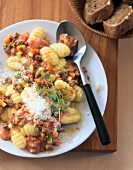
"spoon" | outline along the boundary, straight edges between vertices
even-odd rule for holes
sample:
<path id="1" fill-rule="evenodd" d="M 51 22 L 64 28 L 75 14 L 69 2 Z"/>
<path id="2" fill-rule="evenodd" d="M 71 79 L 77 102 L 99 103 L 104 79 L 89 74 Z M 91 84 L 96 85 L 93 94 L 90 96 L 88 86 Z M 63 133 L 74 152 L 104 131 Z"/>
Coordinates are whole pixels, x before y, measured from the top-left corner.
<path id="1" fill-rule="evenodd" d="M 68 35 L 73 37 L 77 39 L 78 41 L 78 50 L 76 54 L 74 55 L 73 60 L 77 65 L 78 66 L 81 77 L 83 84 L 83 88 L 86 95 L 87 100 L 90 107 L 91 112 L 99 135 L 102 145 L 107 145 L 112 142 L 111 141 L 110 137 L 105 124 L 103 118 L 101 114 L 97 103 L 91 88 L 91 86 L 89 82 L 84 75 L 83 71 L 80 64 L 81 62 L 81 60 L 84 55 L 86 51 L 87 45 L 86 47 L 86 43 L 84 39 L 84 38 L 81 33 L 76 26 L 72 23 L 68 21 L 63 21 L 59 23 L 56 34 L 56 39 L 58 43 L 59 39 L 59 38 L 61 34 L 67 33 Z"/>

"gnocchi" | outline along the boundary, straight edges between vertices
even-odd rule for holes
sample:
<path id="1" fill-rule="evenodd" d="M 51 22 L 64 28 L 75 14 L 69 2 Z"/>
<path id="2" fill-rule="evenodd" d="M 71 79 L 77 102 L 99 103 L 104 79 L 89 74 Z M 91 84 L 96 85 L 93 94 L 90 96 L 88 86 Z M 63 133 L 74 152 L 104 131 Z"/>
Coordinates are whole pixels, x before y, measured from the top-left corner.
<path id="1" fill-rule="evenodd" d="M 14 56 L 16 57 L 11 56 L 11 57 L 7 59 L 7 66 L 12 69 L 12 70 L 17 71 L 22 69 L 22 63 L 21 65 L 22 59 L 21 58 Z"/>
<path id="2" fill-rule="evenodd" d="M 59 61 L 59 63 L 53 67 L 53 68 L 57 70 L 62 70 L 60 69 L 64 68 L 65 64 L 66 66 L 66 62 L 65 58 L 60 58 Z"/>
<path id="3" fill-rule="evenodd" d="M 82 88 L 76 85 L 75 84 L 73 88 L 75 92 L 75 96 L 74 101 L 79 102 L 83 100 L 84 98 L 84 92 Z"/>
<path id="4" fill-rule="evenodd" d="M 56 80 L 55 83 L 55 88 L 57 88 L 61 90 L 63 94 L 63 97 L 68 101 L 73 101 L 75 97 L 75 92 L 71 86 L 69 86 L 69 84 L 61 80 Z"/>
<path id="5" fill-rule="evenodd" d="M 20 129 L 23 136 L 36 136 L 37 134 L 38 128 L 36 127 L 32 124 L 26 124 L 21 128 Z"/>
<path id="6" fill-rule="evenodd" d="M 44 62 L 48 62 L 53 66 L 60 64 L 59 63 L 59 58 L 57 54 L 50 48 L 45 46 L 46 47 L 43 47 L 40 51 L 41 57 L 42 55 L 42 59 Z"/>
<path id="7" fill-rule="evenodd" d="M 53 43 L 55 44 L 51 44 L 50 47 L 51 48 L 54 50 L 59 57 L 65 57 L 69 56 L 70 52 L 70 48 L 65 44 L 61 43 Z"/>
<path id="8" fill-rule="evenodd" d="M 24 148 L 26 147 L 26 138 L 21 134 L 20 130 L 12 129 L 11 132 L 11 140 L 14 144 L 15 145 L 19 148 L 23 149 Z"/>
<path id="9" fill-rule="evenodd" d="M 78 109 L 72 108 L 67 108 L 66 112 L 64 112 L 66 113 L 61 116 L 61 123 L 64 124 L 68 124 L 78 122 L 81 118 L 81 114 L 76 110 Z"/>
<path id="10" fill-rule="evenodd" d="M 7 87 L 6 96 L 10 96 L 10 97 L 14 102 L 19 103 L 22 101 L 22 97 L 20 95 L 17 91 L 13 89 L 13 85 L 10 85 Z"/>
<path id="11" fill-rule="evenodd" d="M 12 107 L 8 107 L 10 108 L 4 108 L 3 114 L 2 112 L 1 115 L 1 119 L 4 121 L 8 121 L 10 118 L 11 114 L 15 113 L 14 114 L 18 111 L 14 108 Z"/>
<path id="12" fill-rule="evenodd" d="M 29 38 L 33 40 L 37 40 L 39 38 L 43 39 L 43 37 L 44 39 L 46 34 L 44 30 L 44 29 L 40 27 L 36 27 L 35 30 L 34 28 L 29 37 Z"/>

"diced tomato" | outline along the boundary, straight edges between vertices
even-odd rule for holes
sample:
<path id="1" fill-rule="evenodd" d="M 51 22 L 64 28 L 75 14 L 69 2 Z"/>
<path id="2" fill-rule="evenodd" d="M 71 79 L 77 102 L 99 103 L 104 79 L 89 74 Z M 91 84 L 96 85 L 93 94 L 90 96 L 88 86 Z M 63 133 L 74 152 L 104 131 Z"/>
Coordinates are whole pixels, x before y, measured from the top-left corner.
<path id="1" fill-rule="evenodd" d="M 26 42 L 29 36 L 29 33 L 27 32 L 20 34 L 19 39 L 24 40 L 22 41 Z"/>
<path id="2" fill-rule="evenodd" d="M 54 142 L 55 145 L 58 146 L 62 143 L 61 142 L 60 139 L 56 139 Z"/>
<path id="3" fill-rule="evenodd" d="M 50 43 L 50 39 L 46 39 L 44 40 L 43 41 L 45 46 L 49 46 L 51 42 Z"/>
<path id="4" fill-rule="evenodd" d="M 43 40 L 45 39 L 40 39 L 34 40 L 28 39 L 28 41 L 27 41 L 30 48 L 39 49 L 40 49 L 44 46 L 49 46 L 50 44 L 50 40 L 49 39 Z"/>
<path id="5" fill-rule="evenodd" d="M 28 39 L 27 43 L 28 41 L 28 46 L 32 48 L 33 48 L 34 42 L 36 41 L 29 39 Z"/>
<path id="6" fill-rule="evenodd" d="M 56 138 L 58 137 L 58 132 L 57 131 L 53 131 L 52 134 L 53 137 Z"/>
<path id="7" fill-rule="evenodd" d="M 53 122 L 49 122 L 49 128 L 53 128 L 54 127 L 54 123 Z"/>
<path id="8" fill-rule="evenodd" d="M 37 120 L 33 123 L 37 126 L 41 125 L 40 124 L 40 121 L 38 120 Z"/>
<path id="9" fill-rule="evenodd" d="M 24 114 L 24 110 L 23 109 L 19 109 L 16 114 L 18 116 L 23 116 Z"/>
<path id="10" fill-rule="evenodd" d="M 68 69 L 68 71 L 73 72 L 74 70 L 73 66 L 71 64 Z"/>
<path id="11" fill-rule="evenodd" d="M 37 49 L 40 49 L 41 45 L 41 41 L 37 40 L 36 41 L 29 39 L 28 42 L 29 47 Z"/>
<path id="12" fill-rule="evenodd" d="M 0 138 L 2 138 L 4 140 L 10 140 L 11 137 L 10 130 L 3 128 L 0 130 Z"/>

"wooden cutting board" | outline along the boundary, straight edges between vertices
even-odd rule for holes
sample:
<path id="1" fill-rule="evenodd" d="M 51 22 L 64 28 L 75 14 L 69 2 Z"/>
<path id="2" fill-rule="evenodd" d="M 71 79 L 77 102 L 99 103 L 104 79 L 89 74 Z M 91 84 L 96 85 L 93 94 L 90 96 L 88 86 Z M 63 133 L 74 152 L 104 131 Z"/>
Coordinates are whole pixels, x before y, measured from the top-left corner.
<path id="1" fill-rule="evenodd" d="M 105 70 L 107 77 L 109 91 L 108 89 L 108 97 L 107 104 L 104 116 L 104 119 L 110 134 L 112 142 L 110 145 L 104 146 L 101 145 L 97 132 L 97 131 L 94 132 L 89 139 L 88 139 L 81 145 L 77 148 L 76 147 L 75 151 L 87 151 L 91 150 L 104 151 L 115 151 L 117 148 L 117 92 L 118 94 L 117 85 L 117 81 L 118 65 L 117 60 L 118 62 L 118 57 L 117 53 L 118 51 L 117 47 L 118 45 L 118 41 L 105 38 L 88 31 L 79 23 L 69 7 L 68 2 L 67 0 L 22 0 L 24 1 L 18 0 L 12 0 L 4 1 L 6 0 L 1 0 L 0 3 L 0 29 L 2 29 L 14 23 L 26 20 L 33 19 L 40 19 L 51 20 L 59 22 L 62 20 L 68 20 L 76 24 L 83 34 L 87 42 L 92 46 L 99 56 L 101 60 Z"/>

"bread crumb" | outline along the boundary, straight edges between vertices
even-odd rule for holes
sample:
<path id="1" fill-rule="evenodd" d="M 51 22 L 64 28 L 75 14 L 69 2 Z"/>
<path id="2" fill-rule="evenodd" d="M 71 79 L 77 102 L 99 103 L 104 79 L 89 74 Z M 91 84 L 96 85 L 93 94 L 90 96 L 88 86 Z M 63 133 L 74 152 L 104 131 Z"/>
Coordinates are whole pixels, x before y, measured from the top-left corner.
<path id="1" fill-rule="evenodd" d="M 95 88 L 98 93 L 101 89 L 101 87 L 99 83 L 97 81 L 95 84 Z"/>

